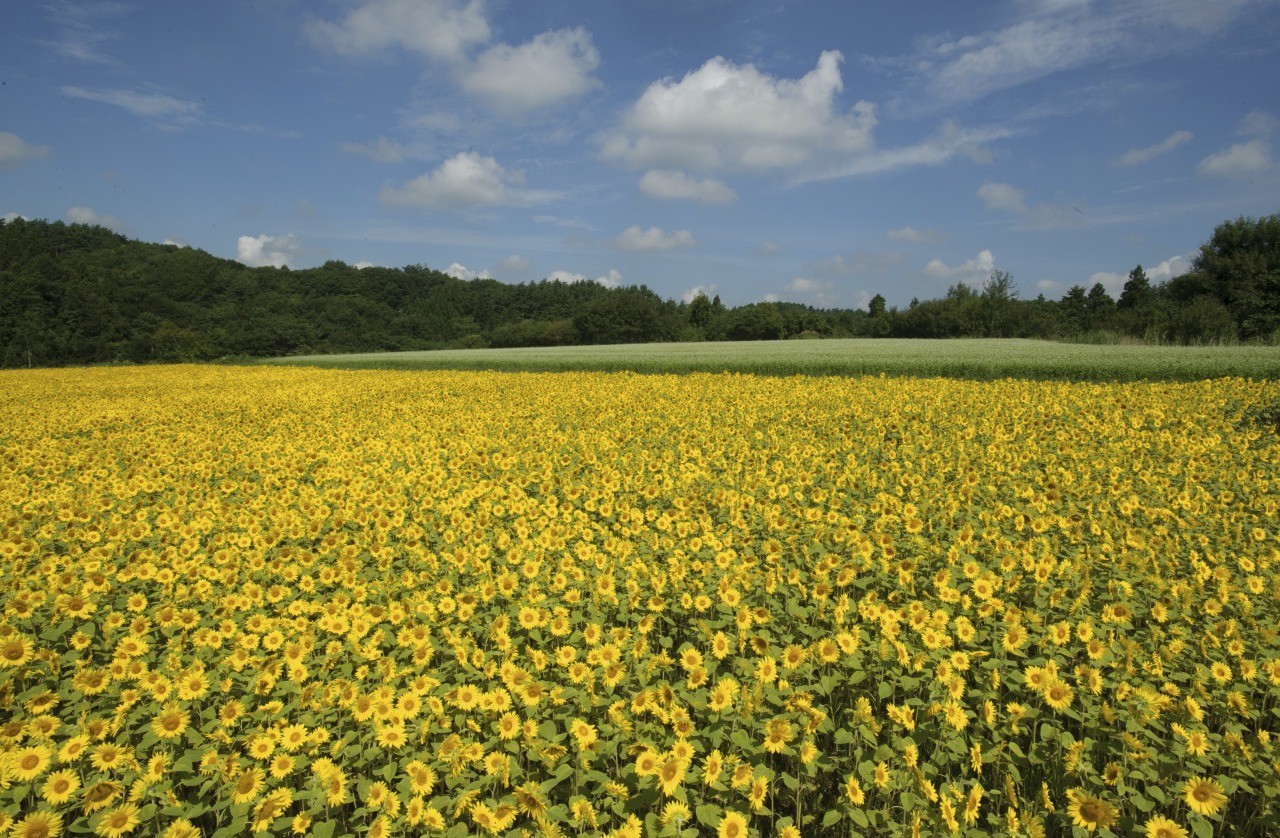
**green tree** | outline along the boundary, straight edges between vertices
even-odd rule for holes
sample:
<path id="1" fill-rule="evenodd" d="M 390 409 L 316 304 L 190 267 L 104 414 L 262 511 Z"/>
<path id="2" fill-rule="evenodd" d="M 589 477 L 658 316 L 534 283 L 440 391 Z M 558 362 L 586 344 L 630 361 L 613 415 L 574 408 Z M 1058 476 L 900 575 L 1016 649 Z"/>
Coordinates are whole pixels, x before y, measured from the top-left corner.
<path id="1" fill-rule="evenodd" d="M 1258 219 L 1242 217 L 1219 225 L 1206 243 L 1201 246 L 1192 263 L 1193 280 L 1222 304 L 1233 318 L 1242 339 L 1280 340 L 1280 213 Z"/>
<path id="2" fill-rule="evenodd" d="M 881 294 L 877 293 L 869 302 L 868 307 L 868 312 L 871 317 L 881 317 L 885 315 L 886 311 L 886 300 Z"/>

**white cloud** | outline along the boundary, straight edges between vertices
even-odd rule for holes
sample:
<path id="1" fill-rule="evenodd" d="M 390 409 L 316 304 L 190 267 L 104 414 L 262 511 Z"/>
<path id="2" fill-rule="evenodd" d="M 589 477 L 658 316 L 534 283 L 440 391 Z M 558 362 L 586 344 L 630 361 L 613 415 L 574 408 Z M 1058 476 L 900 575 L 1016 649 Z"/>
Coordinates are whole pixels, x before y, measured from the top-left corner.
<path id="1" fill-rule="evenodd" d="M 1189 272 L 1191 268 L 1192 255 L 1176 255 L 1161 262 L 1153 268 L 1144 270 L 1149 280 L 1153 283 L 1160 283 Z"/>
<path id="2" fill-rule="evenodd" d="M 816 265 L 816 272 L 821 275 L 846 277 L 851 276 L 886 276 L 900 267 L 905 260 L 905 254 L 891 251 L 854 251 L 848 257 L 838 254 Z"/>
<path id="3" fill-rule="evenodd" d="M 122 108 L 139 117 L 170 125 L 190 125 L 200 120 L 202 108 L 199 102 L 179 99 L 163 93 L 122 89 L 102 90 L 91 90 L 74 86 L 65 86 L 60 89 L 64 95 L 113 105 Z"/>
<path id="4" fill-rule="evenodd" d="M 691 231 L 681 230 L 668 234 L 660 228 L 654 226 L 644 230 L 634 224 L 608 243 L 616 249 L 623 251 L 660 251 L 692 246 L 696 243 Z"/>
<path id="5" fill-rule="evenodd" d="M 695 286 L 684 291 L 681 296 L 682 301 L 686 303 L 690 303 L 700 295 L 704 295 L 709 299 L 714 299 L 718 294 L 718 285 L 714 283 L 710 284 Z"/>
<path id="6" fill-rule="evenodd" d="M 681 171 L 661 170 L 648 170 L 639 181 L 640 192 L 654 198 L 681 200 L 692 200 L 707 204 L 723 204 L 733 202 L 737 197 L 736 193 L 723 182 L 713 178 L 701 179 L 694 178 Z"/>
<path id="7" fill-rule="evenodd" d="M 582 274 L 561 270 L 557 270 L 548 275 L 548 280 L 572 284 L 589 280 L 590 278 Z M 611 269 L 606 275 L 594 278 L 594 281 L 608 288 L 616 288 L 620 286 L 622 281 L 622 275 L 617 269 Z"/>
<path id="8" fill-rule="evenodd" d="M 826 304 L 831 298 L 830 293 L 833 287 L 833 283 L 829 281 L 823 281 L 802 277 L 795 277 L 788 282 L 785 289 L 789 294 L 798 295 L 811 298 L 815 302 Z"/>
<path id="9" fill-rule="evenodd" d="M 1096 272 L 1090 276 L 1084 284 L 1086 288 L 1091 288 L 1095 284 L 1101 283 L 1110 296 L 1114 299 L 1118 299 L 1123 289 L 1124 285 L 1128 280 L 1127 274 L 1121 274 L 1113 272 Z"/>
<path id="10" fill-rule="evenodd" d="M 1020 4 L 1020 17 L 1005 26 L 959 37 L 947 35 L 922 39 L 909 66 L 940 101 L 971 100 L 1060 72 L 1104 64 L 1119 59 L 1128 61 L 1182 51 L 1239 17 L 1248 7 L 1263 5 L 1246 0 L 1207 2 L 1203 0 L 1131 0 L 1121 3 L 1053 2 Z"/>
<path id="11" fill-rule="evenodd" d="M 184 240 L 170 238 L 166 237 L 162 242 L 162 244 L 183 248 L 189 248 L 190 244 Z"/>
<path id="12" fill-rule="evenodd" d="M 7 223 L 19 220 L 27 220 L 25 216 L 15 212 L 11 212 L 0 215 L 0 219 L 6 223 Z"/>
<path id="13" fill-rule="evenodd" d="M 358 270 L 362 270 L 376 266 L 372 262 L 365 260 L 356 262 L 353 266 Z"/>
<path id="14" fill-rule="evenodd" d="M 263 234 L 256 237 L 248 236 L 239 236 L 237 244 L 237 260 L 250 267 L 272 266 L 277 267 L 289 266 L 301 254 L 301 242 L 295 235 L 271 236 Z"/>
<path id="15" fill-rule="evenodd" d="M 426 207 L 459 210 L 496 206 L 526 206 L 550 200 L 557 196 L 553 192 L 522 189 L 523 177 L 520 173 L 506 170 L 493 158 L 473 152 L 462 152 L 443 162 L 435 171 L 424 174 L 398 188 L 384 186 L 379 196 L 382 203 L 394 206 Z"/>
<path id="16" fill-rule="evenodd" d="M 411 158 L 426 156 L 426 149 L 420 145 L 408 145 L 380 136 L 375 142 L 365 144 L 350 142 L 340 143 L 339 147 L 341 151 L 366 156 L 377 162 L 390 164 L 403 162 Z"/>
<path id="17" fill-rule="evenodd" d="M 458 262 L 454 262 L 446 269 L 441 272 L 454 278 L 467 281 L 478 279 L 488 279 L 492 278 L 487 271 L 474 272 Z"/>
<path id="18" fill-rule="evenodd" d="M 581 27 L 541 33 L 528 42 L 518 46 L 498 44 L 481 53 L 472 65 L 461 73 L 460 83 L 465 90 L 480 97 L 503 114 L 519 114 L 551 106 L 601 86 L 599 81 L 591 77 L 600 60 L 589 33 Z"/>
<path id="19" fill-rule="evenodd" d="M 313 21 L 306 29 L 315 42 L 349 55 L 372 54 L 394 45 L 434 59 L 459 60 L 471 46 L 487 43 L 491 35 L 482 0 L 368 0 L 352 11 L 341 22 Z"/>
<path id="20" fill-rule="evenodd" d="M 505 272 L 518 273 L 523 273 L 529 270 L 532 266 L 532 262 L 516 254 L 511 254 L 504 258 L 498 265 L 498 270 Z"/>
<path id="21" fill-rule="evenodd" d="M 1049 298 L 1053 298 L 1059 295 L 1059 291 L 1064 287 L 1062 283 L 1056 280 L 1050 279 L 1041 279 L 1034 285 L 1038 294 L 1042 294 Z"/>
<path id="22" fill-rule="evenodd" d="M 876 121 L 874 105 L 859 101 L 846 115 L 835 111 L 836 95 L 843 90 L 839 51 L 822 52 L 815 69 L 799 79 L 781 79 L 762 73 L 752 65 L 736 65 L 718 56 L 678 81 L 668 78 L 652 83 L 627 113 L 619 131 L 605 139 L 602 156 L 637 167 L 696 169 L 764 170 L 795 167 L 832 153 L 846 154 L 866 151 L 872 146 L 871 133 Z"/>
<path id="23" fill-rule="evenodd" d="M 113 216 L 100 214 L 85 206 L 73 206 L 66 211 L 66 218 L 73 223 L 102 226 L 118 231 L 124 227 L 120 221 Z"/>
<path id="24" fill-rule="evenodd" d="M 987 281 L 996 265 L 992 252 L 984 249 L 975 257 L 967 260 L 959 265 L 951 266 L 936 258 L 927 263 L 923 269 L 924 274 L 932 278 L 963 282 L 971 286 L 979 286 Z"/>
<path id="25" fill-rule="evenodd" d="M 891 241 L 910 243 L 933 243 L 941 240 L 941 236 L 937 231 L 930 229 L 917 229 L 911 226 L 907 226 L 902 228 L 888 231 L 885 235 L 886 240 Z"/>
<path id="26" fill-rule="evenodd" d="M 1271 146 L 1265 139 L 1256 139 L 1241 143 L 1237 143 L 1224 150 L 1208 156 L 1197 165 L 1197 173 L 1230 179 L 1247 179 L 1266 173 L 1271 170 L 1274 164 L 1271 157 Z"/>
<path id="27" fill-rule="evenodd" d="M 0 168 L 15 169 L 28 161 L 50 157 L 50 147 L 31 145 L 22 140 L 18 135 L 8 132 L 0 132 Z"/>
<path id="28" fill-rule="evenodd" d="M 775 256 L 783 252 L 783 246 L 776 242 L 768 241 L 760 244 L 756 251 L 761 255 L 766 256 Z"/>
<path id="29" fill-rule="evenodd" d="M 1012 129 L 998 128 L 967 129 L 949 121 L 937 135 L 917 144 L 885 149 L 868 148 L 863 152 L 855 154 L 851 160 L 798 177 L 798 183 L 849 177 L 883 174 L 909 168 L 940 165 L 960 156 L 979 163 L 989 162 L 993 155 L 984 144 L 992 140 L 1014 136 Z"/>
<path id="30" fill-rule="evenodd" d="M 977 195 L 981 198 L 988 209 L 1005 211 L 1020 216 L 1033 226 L 1043 228 L 1078 226 L 1084 222 L 1084 211 L 1077 206 L 1069 206 L 1041 203 L 1032 207 L 1025 201 L 1025 192 L 1006 183 L 986 182 L 977 190 Z"/>
<path id="31" fill-rule="evenodd" d="M 1009 184 L 990 182 L 986 182 L 977 190 L 977 195 L 981 198 L 988 209 L 1003 210 L 1016 213 L 1024 213 L 1030 210 L 1025 201 L 1025 193 Z"/>
<path id="32" fill-rule="evenodd" d="M 789 281 L 784 290 L 788 296 L 804 298 L 807 303 L 825 306 L 831 305 L 835 298 L 832 293 L 835 284 L 829 281 L 822 281 L 804 277 L 794 277 Z"/>
<path id="33" fill-rule="evenodd" d="M 1280 131 L 1280 120 L 1268 112 L 1261 109 L 1254 109 L 1241 120 L 1237 133 L 1246 136 L 1268 137 Z"/>
<path id="34" fill-rule="evenodd" d="M 1175 132 L 1157 144 L 1145 148 L 1133 149 L 1127 152 L 1117 161 L 1119 165 L 1126 166 L 1142 165 L 1151 159 L 1172 150 L 1180 145 L 1193 139 L 1193 134 L 1189 131 L 1181 130 Z"/>

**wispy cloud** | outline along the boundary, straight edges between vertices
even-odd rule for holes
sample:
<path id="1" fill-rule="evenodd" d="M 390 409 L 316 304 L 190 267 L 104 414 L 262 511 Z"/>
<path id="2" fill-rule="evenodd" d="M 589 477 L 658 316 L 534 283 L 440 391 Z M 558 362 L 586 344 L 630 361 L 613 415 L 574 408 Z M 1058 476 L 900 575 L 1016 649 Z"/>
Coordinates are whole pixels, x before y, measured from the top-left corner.
<path id="1" fill-rule="evenodd" d="M 637 252 L 648 251 L 663 251 L 691 247 L 697 243 L 691 231 L 683 230 L 667 233 L 659 227 L 643 229 L 637 225 L 628 228 L 608 243 L 616 250 Z"/>
<path id="2" fill-rule="evenodd" d="M 1147 147 L 1129 150 L 1117 160 L 1118 165 L 1131 166 L 1141 165 L 1158 156 L 1164 154 L 1193 139 L 1192 131 L 1180 130 L 1175 132 L 1157 144 Z"/>
<path id="3" fill-rule="evenodd" d="M 170 128 L 191 126 L 201 121 L 203 109 L 199 102 L 177 98 L 161 92 L 125 89 L 121 88 L 97 90 L 88 89 L 76 86 L 63 86 L 60 91 L 66 96 L 104 103 L 122 108 L 138 117 L 146 119 L 160 126 Z"/>
<path id="4" fill-rule="evenodd" d="M 133 4 L 117 2 L 71 2 L 67 0 L 53 0 L 45 4 L 45 9 L 56 30 L 56 36 L 37 42 L 46 50 L 63 58 L 82 62 L 105 65 L 119 64 L 118 60 L 101 48 L 106 44 L 118 39 L 119 34 L 106 26 L 105 21 L 131 12 L 135 8 Z"/>

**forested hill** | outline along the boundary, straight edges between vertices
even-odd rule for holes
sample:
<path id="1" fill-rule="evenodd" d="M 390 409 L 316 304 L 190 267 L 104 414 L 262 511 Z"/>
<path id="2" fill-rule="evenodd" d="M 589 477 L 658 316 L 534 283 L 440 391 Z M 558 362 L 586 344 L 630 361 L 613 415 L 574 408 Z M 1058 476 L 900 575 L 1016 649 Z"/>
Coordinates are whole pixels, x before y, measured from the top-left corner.
<path id="1" fill-rule="evenodd" d="M 609 288 L 593 281 L 508 284 L 488 279 L 465 281 L 422 266 L 359 269 L 333 260 L 316 269 L 254 268 L 195 249 L 134 241 L 102 227 L 27 220 L 0 221 L 0 367 L 125 362 L 207 360 L 233 356 L 268 356 L 464 347 L 541 346 L 665 341 L 782 339 L 796 337 L 1024 337 L 1110 340 L 1125 335 L 1153 342 L 1280 342 L 1280 215 L 1224 222 L 1200 249 L 1189 273 L 1152 285 L 1139 264 L 1116 300 L 1101 286 L 1072 286 L 1060 300 L 1020 299 L 1012 275 L 997 269 L 980 289 L 956 282 L 941 299 L 914 301 L 905 309 L 887 308 L 881 294 L 871 299 L 868 310 L 818 309 L 795 303 L 765 302 L 730 308 L 701 295 L 690 302 L 667 301 L 646 287 Z"/>
<path id="2" fill-rule="evenodd" d="M 420 266 L 359 269 L 333 260 L 316 269 L 252 268 L 190 248 L 133 241 L 102 227 L 18 219 L 0 223 L 0 365 L 7 367 L 133 361 L 205 360 L 238 355 L 252 356 L 465 347 L 697 340 L 709 337 L 749 339 L 813 334 L 852 334 L 859 311 L 822 312 L 800 305 L 746 306 L 730 314 L 716 301 L 697 299 L 693 305 L 664 300 L 646 287 L 607 288 L 598 283 L 547 281 L 515 285 L 486 279 L 466 281 Z"/>

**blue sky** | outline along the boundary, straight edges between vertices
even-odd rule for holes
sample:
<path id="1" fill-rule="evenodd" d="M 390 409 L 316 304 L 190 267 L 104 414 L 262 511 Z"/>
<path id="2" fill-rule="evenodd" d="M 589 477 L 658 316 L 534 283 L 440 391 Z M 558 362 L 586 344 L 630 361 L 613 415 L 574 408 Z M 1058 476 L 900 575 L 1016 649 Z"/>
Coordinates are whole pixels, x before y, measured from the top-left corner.
<path id="1" fill-rule="evenodd" d="M 395 267 L 412 264 L 515 283 L 553 277 L 646 285 L 676 300 L 706 288 L 733 306 L 773 298 L 824 306 L 861 307 L 878 292 L 892 305 L 941 296 L 957 280 L 980 285 L 994 267 L 1011 272 L 1022 297 L 1061 297 L 1070 285 L 1101 282 L 1116 296 L 1130 267 L 1141 262 L 1156 281 L 1178 274 L 1220 221 L 1280 212 L 1280 3 L 1273 0 L 1007 0 L 1000 2 L 608 0 L 222 0 L 212 3 L 52 0 L 9 4 L 0 38 L 0 216 L 95 221 L 138 239 L 184 243 L 251 264 L 318 265 L 329 259 Z"/>

